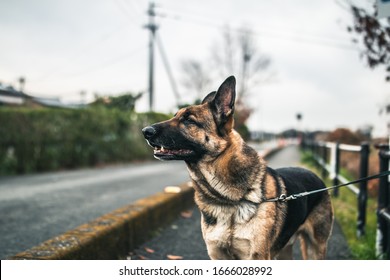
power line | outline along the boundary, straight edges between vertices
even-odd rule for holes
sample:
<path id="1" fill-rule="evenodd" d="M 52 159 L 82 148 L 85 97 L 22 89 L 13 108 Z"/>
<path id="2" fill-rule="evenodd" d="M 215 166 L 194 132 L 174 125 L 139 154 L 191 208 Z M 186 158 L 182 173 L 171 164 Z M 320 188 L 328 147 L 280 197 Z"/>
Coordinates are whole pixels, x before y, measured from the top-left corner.
<path id="1" fill-rule="evenodd" d="M 312 38 L 320 35 L 308 35 L 314 37 L 308 37 L 307 34 L 300 34 L 291 32 L 288 34 L 283 34 L 279 31 L 267 31 L 251 30 L 250 33 L 257 36 L 277 39 L 281 39 L 301 43 L 306 43 L 321 46 L 336 48 L 346 50 L 352 50 L 357 51 L 356 46 L 337 42 L 335 40 L 339 39 L 328 37 L 322 36 L 318 38 Z M 223 29 L 226 27 L 220 23 L 216 23 L 209 20 L 197 18 L 190 19 L 190 18 L 181 14 L 175 14 L 171 15 L 166 13 L 158 13 L 157 16 L 171 20 L 180 21 L 214 28 L 219 29 Z M 241 28 L 234 27 L 230 29 L 237 33 L 241 33 L 242 32 Z"/>
<path id="2" fill-rule="evenodd" d="M 142 10 L 138 4 L 137 1 L 130 0 L 130 2 L 129 2 L 135 10 L 136 12 L 137 13 L 141 15 L 143 13 L 141 12 Z"/>
<path id="3" fill-rule="evenodd" d="M 91 49 L 102 45 L 101 43 L 102 43 L 110 39 L 112 36 L 125 27 L 125 25 L 121 25 L 121 26 L 114 29 L 106 33 L 101 36 L 95 41 L 89 44 L 85 47 L 75 52 L 66 59 L 66 62 L 70 62 L 75 60 L 91 50 Z M 29 83 L 33 83 L 31 82 L 37 83 L 42 82 L 46 80 L 54 75 L 59 74 L 57 73 L 67 67 L 61 67 L 61 65 L 52 68 L 39 77 L 35 79 L 30 80 Z"/>
<path id="4" fill-rule="evenodd" d="M 168 13 L 171 13 L 173 14 L 170 16 L 180 20 L 183 16 L 186 18 L 192 17 L 194 20 L 197 20 L 214 25 L 219 25 L 220 27 L 220 24 L 216 24 L 215 21 L 210 21 L 210 18 L 214 19 L 219 17 L 217 15 L 213 15 L 209 13 L 210 16 L 207 16 L 207 17 L 202 14 L 198 13 L 194 16 L 194 12 L 191 12 L 191 14 L 185 13 L 187 12 L 178 11 L 174 9 L 168 9 Z M 280 27 L 284 31 L 288 30 L 289 34 L 293 33 L 297 34 L 299 31 L 299 35 L 302 35 L 303 32 L 301 30 L 297 31 L 296 29 L 291 29 L 290 26 L 282 26 L 284 27 L 269 25 L 262 24 L 266 29 L 270 29 L 275 31 L 276 32 L 280 32 Z M 342 37 L 326 34 L 328 35 L 319 35 L 319 33 L 315 31 L 314 33 L 307 33 L 307 31 L 305 31 L 303 35 L 306 36 L 316 37 L 320 39 L 324 38 L 328 40 L 332 40 L 336 41 L 343 40 L 343 38 Z M 163 17 L 168 16 L 170 15 L 168 14 L 158 14 Z M 169 10 L 173 11 L 169 12 Z"/>
<path id="5" fill-rule="evenodd" d="M 57 73 L 57 79 L 70 79 L 78 77 L 87 75 L 94 72 L 103 70 L 104 69 L 115 64 L 125 61 L 125 60 L 130 58 L 142 51 L 146 49 L 146 45 L 142 45 L 130 51 L 100 63 L 99 65 L 93 66 L 84 70 L 74 73 L 63 74 L 59 75 Z M 30 83 L 33 84 L 37 84 L 41 83 L 40 81 L 36 82 L 34 81 Z"/>
<path id="6" fill-rule="evenodd" d="M 139 25 L 139 21 L 138 23 L 134 18 L 134 16 L 130 14 L 129 10 L 132 11 L 132 9 L 127 9 L 127 2 L 125 1 L 121 2 L 120 0 L 115 0 L 114 3 L 115 3 L 117 8 L 118 8 L 127 20 L 128 20 L 132 23 L 136 25 Z M 136 16 L 138 16 L 137 14 Z"/>
<path id="7" fill-rule="evenodd" d="M 71 77 L 75 77 L 80 76 L 94 72 L 98 70 L 101 70 L 110 66 L 116 64 L 132 57 L 137 54 L 141 51 L 145 50 L 147 46 L 143 45 L 142 46 L 134 49 L 119 56 L 117 56 L 98 65 L 99 66 L 94 66 L 81 72 L 69 75 L 66 76 Z"/>

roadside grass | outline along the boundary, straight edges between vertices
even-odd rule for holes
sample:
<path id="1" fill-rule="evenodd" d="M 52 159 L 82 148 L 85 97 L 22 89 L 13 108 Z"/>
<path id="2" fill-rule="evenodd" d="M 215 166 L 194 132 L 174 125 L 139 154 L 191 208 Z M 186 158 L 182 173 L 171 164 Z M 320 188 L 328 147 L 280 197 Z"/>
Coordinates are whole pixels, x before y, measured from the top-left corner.
<path id="1" fill-rule="evenodd" d="M 372 260 L 377 259 L 375 253 L 376 220 L 376 201 L 372 198 L 368 197 L 367 205 L 365 235 L 359 238 L 357 236 L 357 196 L 345 187 L 339 188 L 339 195 L 337 198 L 332 196 L 332 200 L 335 217 L 340 225 L 349 245 L 353 259 L 360 260 Z M 309 152 L 301 152 L 301 163 L 307 168 L 311 170 L 320 176 L 321 172 L 318 167 L 311 153 Z M 349 180 L 353 178 L 343 169 L 340 173 Z M 327 187 L 332 186 L 331 179 L 323 179 Z"/>

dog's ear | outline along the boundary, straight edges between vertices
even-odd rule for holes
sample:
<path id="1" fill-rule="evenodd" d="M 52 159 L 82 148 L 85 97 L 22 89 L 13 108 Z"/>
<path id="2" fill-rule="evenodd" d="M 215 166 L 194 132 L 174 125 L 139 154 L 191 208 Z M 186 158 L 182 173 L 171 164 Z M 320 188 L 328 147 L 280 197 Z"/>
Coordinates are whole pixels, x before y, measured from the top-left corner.
<path id="1" fill-rule="evenodd" d="M 230 122 L 230 130 L 233 125 L 233 117 L 235 100 L 235 96 L 236 92 L 235 91 L 236 81 L 234 76 L 230 76 L 223 82 L 217 91 L 214 98 L 213 105 L 215 111 L 215 115 L 220 125 L 224 125 Z"/>
<path id="2" fill-rule="evenodd" d="M 201 104 L 207 103 L 211 103 L 214 99 L 216 94 L 216 91 L 214 91 L 210 93 L 202 100 Z"/>

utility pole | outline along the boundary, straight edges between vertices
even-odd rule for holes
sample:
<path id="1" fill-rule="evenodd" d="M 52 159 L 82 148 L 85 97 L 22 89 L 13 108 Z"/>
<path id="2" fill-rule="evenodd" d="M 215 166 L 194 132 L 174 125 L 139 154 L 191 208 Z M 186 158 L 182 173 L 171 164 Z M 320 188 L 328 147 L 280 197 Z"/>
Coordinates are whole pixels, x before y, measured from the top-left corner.
<path id="1" fill-rule="evenodd" d="M 25 77 L 21 76 L 23 77 L 21 77 L 18 79 L 19 85 L 19 91 L 22 92 L 24 91 L 24 89 L 26 81 Z"/>
<path id="2" fill-rule="evenodd" d="M 149 79 L 148 83 L 149 93 L 149 110 L 153 112 L 154 79 L 154 48 L 155 34 L 158 28 L 159 27 L 155 24 L 155 20 L 154 17 L 156 16 L 155 11 L 155 3 L 151 1 L 149 4 L 149 9 L 148 7 L 147 13 L 149 17 L 149 23 L 144 28 L 149 29 L 150 33 L 149 42 Z"/>

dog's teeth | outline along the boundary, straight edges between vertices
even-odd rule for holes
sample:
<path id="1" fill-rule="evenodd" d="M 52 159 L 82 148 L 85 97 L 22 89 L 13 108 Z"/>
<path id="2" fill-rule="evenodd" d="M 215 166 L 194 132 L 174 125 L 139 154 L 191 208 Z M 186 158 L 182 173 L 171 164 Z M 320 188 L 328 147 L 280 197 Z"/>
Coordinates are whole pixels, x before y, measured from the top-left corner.
<path id="1" fill-rule="evenodd" d="M 163 153 L 164 151 L 164 147 L 162 145 L 161 150 Z"/>

